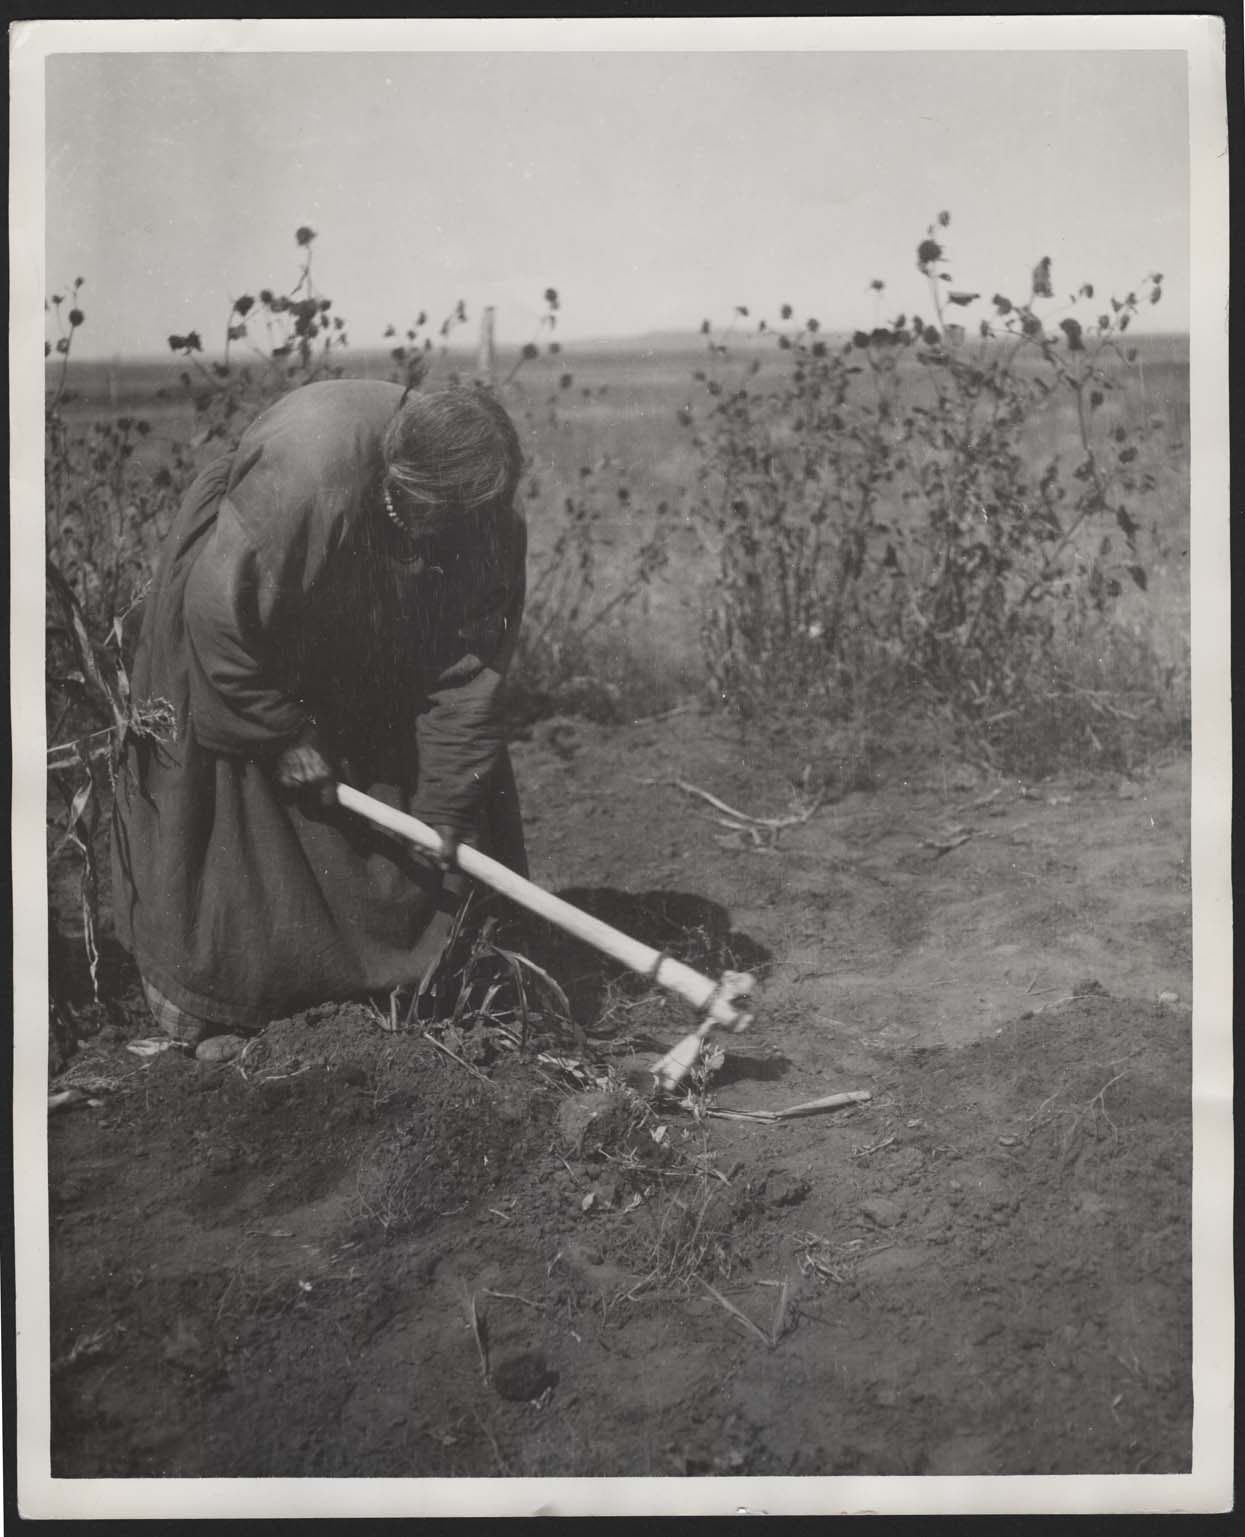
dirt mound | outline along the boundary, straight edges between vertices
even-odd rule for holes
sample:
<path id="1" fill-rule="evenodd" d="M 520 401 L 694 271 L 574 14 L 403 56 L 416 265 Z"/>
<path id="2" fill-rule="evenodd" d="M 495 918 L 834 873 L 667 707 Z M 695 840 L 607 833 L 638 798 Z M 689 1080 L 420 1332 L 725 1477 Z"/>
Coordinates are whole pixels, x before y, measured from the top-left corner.
<path id="1" fill-rule="evenodd" d="M 847 1113 L 770 1126 L 727 1121 L 613 1092 L 631 1111 L 576 1139 L 573 1087 L 508 1058 L 485 1083 L 414 1036 L 388 1034 L 363 1010 L 327 1010 L 282 1023 L 234 1065 L 195 1064 L 170 1053 L 138 1071 L 139 1083 L 55 1120 L 52 1146 L 54 1441 L 57 1476 L 230 1476 L 1178 1471 L 1189 1459 L 1187 1016 L 1091 995 L 1027 1019 L 965 1049 L 897 1050 L 883 1067 L 873 1101 Z"/>

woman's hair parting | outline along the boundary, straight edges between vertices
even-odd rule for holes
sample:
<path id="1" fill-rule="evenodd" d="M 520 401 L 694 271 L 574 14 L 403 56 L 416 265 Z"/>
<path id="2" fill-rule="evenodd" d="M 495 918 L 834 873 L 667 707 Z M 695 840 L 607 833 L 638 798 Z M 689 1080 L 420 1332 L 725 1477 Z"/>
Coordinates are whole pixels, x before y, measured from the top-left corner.
<path id="1" fill-rule="evenodd" d="M 478 386 L 460 386 L 425 394 L 413 393 L 406 397 L 386 429 L 382 444 L 387 480 L 396 490 L 418 503 L 450 505 L 468 509 L 494 502 L 508 502 L 514 497 L 522 467 L 522 453 L 518 436 L 508 414 L 486 389 Z"/>

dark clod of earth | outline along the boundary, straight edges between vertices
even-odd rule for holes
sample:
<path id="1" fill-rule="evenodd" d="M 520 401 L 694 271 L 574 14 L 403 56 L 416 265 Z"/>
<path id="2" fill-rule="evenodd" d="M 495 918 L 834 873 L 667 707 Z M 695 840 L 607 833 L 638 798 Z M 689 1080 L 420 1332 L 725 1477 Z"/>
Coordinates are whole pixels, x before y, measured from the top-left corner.
<path id="1" fill-rule="evenodd" d="M 517 1402 L 538 1400 L 542 1394 L 557 1385 L 559 1374 L 551 1369 L 543 1353 L 535 1349 L 511 1355 L 499 1361 L 492 1371 L 492 1382 L 499 1395 L 505 1399 Z"/>

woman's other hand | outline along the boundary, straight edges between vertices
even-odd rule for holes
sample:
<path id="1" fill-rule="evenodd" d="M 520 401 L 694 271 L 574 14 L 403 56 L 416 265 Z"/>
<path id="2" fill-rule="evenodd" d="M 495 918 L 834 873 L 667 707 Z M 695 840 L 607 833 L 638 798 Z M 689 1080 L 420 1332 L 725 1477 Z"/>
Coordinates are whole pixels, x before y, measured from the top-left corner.
<path id="1" fill-rule="evenodd" d="M 474 838 L 465 838 L 461 832 L 443 825 L 439 826 L 429 824 L 440 840 L 439 848 L 435 849 L 420 846 L 412 849 L 416 856 L 444 876 L 458 872 L 461 868 L 459 861 L 459 849 L 465 843 L 474 846 Z"/>
<path id="2" fill-rule="evenodd" d="M 449 872 L 459 868 L 458 853 L 462 835 L 455 830 L 440 826 L 437 830 L 441 845 L 440 850 L 431 856 L 443 872 Z"/>
<path id="3" fill-rule="evenodd" d="M 275 778 L 280 785 L 286 788 L 309 793 L 322 807 L 336 804 L 335 776 L 332 767 L 320 748 L 317 733 L 309 726 L 299 738 L 282 752 L 275 766 Z"/>

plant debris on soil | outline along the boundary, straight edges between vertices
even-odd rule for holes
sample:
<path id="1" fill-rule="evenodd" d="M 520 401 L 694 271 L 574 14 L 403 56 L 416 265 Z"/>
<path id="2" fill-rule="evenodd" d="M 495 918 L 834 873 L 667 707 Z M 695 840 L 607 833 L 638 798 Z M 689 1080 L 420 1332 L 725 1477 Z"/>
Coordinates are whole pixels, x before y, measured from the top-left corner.
<path id="1" fill-rule="evenodd" d="M 808 789 L 801 765 L 742 751 L 731 728 L 692 717 L 649 729 L 580 728 L 576 754 L 551 754 L 538 736 L 516 750 L 537 880 L 703 970 L 752 969 L 764 984 L 753 1032 L 726 1038 L 675 1094 L 657 1096 L 647 1067 L 690 1027 L 688 1011 L 577 947 L 533 930 L 512 941 L 567 992 L 578 1034 L 538 988 L 521 1026 L 466 1008 L 451 1027 L 358 1004 L 330 1005 L 272 1024 L 228 1061 L 125 1049 L 154 1032 L 140 1011 L 114 1004 L 53 1082 L 63 1104 L 50 1118 L 52 1472 L 55 1477 L 603 1476 L 1155 1473 L 1188 1471 L 1192 1449 L 1187 764 L 1158 770 L 1123 800 L 1112 783 L 985 784 L 961 766 L 865 794 L 825 774 L 823 804 L 770 839 L 725 847 L 670 775 L 774 821 Z M 713 1113 L 774 1111 L 853 1090 L 871 1098 L 784 1121 Z"/>

